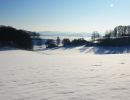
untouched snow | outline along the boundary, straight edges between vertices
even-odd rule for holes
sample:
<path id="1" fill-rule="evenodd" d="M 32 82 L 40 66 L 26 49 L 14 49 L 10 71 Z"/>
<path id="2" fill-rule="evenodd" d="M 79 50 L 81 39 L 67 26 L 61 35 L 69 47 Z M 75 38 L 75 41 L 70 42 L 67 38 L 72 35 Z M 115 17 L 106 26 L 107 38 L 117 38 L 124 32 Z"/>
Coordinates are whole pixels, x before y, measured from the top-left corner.
<path id="1" fill-rule="evenodd" d="M 110 55 L 105 54 L 101 55 L 87 54 L 82 54 L 78 53 L 74 54 L 75 53 L 70 52 L 60 55 L 58 54 L 61 49 L 58 50 L 53 53 L 48 51 L 44 51 L 43 54 L 35 52 L 20 50 L 12 50 L 0 51 L 0 100 L 130 100 L 130 54 L 108 54 Z M 51 55 L 55 53 L 55 55 Z"/>

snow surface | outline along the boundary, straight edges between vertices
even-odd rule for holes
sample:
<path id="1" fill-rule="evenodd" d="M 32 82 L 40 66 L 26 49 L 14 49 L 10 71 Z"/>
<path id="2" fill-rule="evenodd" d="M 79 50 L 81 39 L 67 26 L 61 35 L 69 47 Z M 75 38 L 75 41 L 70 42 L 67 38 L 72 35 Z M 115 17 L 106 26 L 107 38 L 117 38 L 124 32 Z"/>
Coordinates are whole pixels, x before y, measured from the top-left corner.
<path id="1" fill-rule="evenodd" d="M 110 54 L 96 55 L 92 53 L 86 54 L 82 54 L 81 52 L 77 52 L 76 50 L 72 49 L 68 52 L 61 49 L 57 49 L 56 51 L 45 50 L 44 52 L 36 52 L 20 50 L 4 50 L 0 51 L 0 100 L 130 100 L 130 54 L 125 53 L 123 54 Z"/>
<path id="2" fill-rule="evenodd" d="M 49 54 L 54 55 L 58 55 L 56 54 L 61 55 L 68 55 L 72 54 L 70 55 L 75 54 L 73 55 L 77 54 L 79 55 L 84 54 L 82 55 L 87 54 L 101 54 L 99 55 L 104 54 L 122 54 L 126 53 L 126 54 L 130 53 L 130 46 L 115 47 L 96 47 L 96 46 L 94 47 L 80 46 L 76 47 L 59 47 L 50 49 L 42 48 L 37 48 L 39 49 L 35 48 L 34 50 L 37 50 L 38 52 L 42 52 L 40 53 L 51 55 Z"/>

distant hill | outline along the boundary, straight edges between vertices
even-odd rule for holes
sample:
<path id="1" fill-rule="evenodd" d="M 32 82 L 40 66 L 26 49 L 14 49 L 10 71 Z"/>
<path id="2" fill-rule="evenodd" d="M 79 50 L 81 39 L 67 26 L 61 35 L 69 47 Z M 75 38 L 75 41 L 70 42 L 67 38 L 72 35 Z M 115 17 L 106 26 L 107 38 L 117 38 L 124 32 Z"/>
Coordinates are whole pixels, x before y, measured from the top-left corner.
<path id="1" fill-rule="evenodd" d="M 79 32 L 65 32 L 51 31 L 43 31 L 39 32 L 41 34 L 39 35 L 48 36 L 68 36 L 81 37 L 91 37 L 91 33 Z"/>

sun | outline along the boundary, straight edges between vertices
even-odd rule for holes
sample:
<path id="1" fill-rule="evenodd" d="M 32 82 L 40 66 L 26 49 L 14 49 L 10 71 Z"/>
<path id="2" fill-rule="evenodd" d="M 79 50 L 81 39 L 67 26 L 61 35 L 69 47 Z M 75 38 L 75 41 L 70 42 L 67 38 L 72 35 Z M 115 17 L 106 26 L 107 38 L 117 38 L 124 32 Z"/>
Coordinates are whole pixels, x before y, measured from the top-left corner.
<path id="1" fill-rule="evenodd" d="M 110 7 L 113 8 L 114 6 L 113 2 L 112 4 L 111 2 Z"/>

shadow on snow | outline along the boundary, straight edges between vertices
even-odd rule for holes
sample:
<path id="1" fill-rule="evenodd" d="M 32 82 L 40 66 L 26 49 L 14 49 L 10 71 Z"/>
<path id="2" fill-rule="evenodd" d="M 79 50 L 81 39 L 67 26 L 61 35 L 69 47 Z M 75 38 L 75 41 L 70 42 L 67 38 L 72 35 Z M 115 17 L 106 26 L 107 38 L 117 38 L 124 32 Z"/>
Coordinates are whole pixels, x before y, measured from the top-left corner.
<path id="1" fill-rule="evenodd" d="M 46 50 L 55 50 L 59 49 L 66 50 L 76 49 L 77 48 L 77 50 L 78 50 L 82 53 L 88 53 L 93 52 L 95 54 L 117 54 L 130 53 L 130 46 L 126 46 L 116 47 L 107 47 L 93 46 L 88 47 L 86 46 L 76 46 L 76 47 L 74 46 L 61 47 L 63 46 L 59 47 L 51 48 L 46 48 L 39 51 Z"/>

